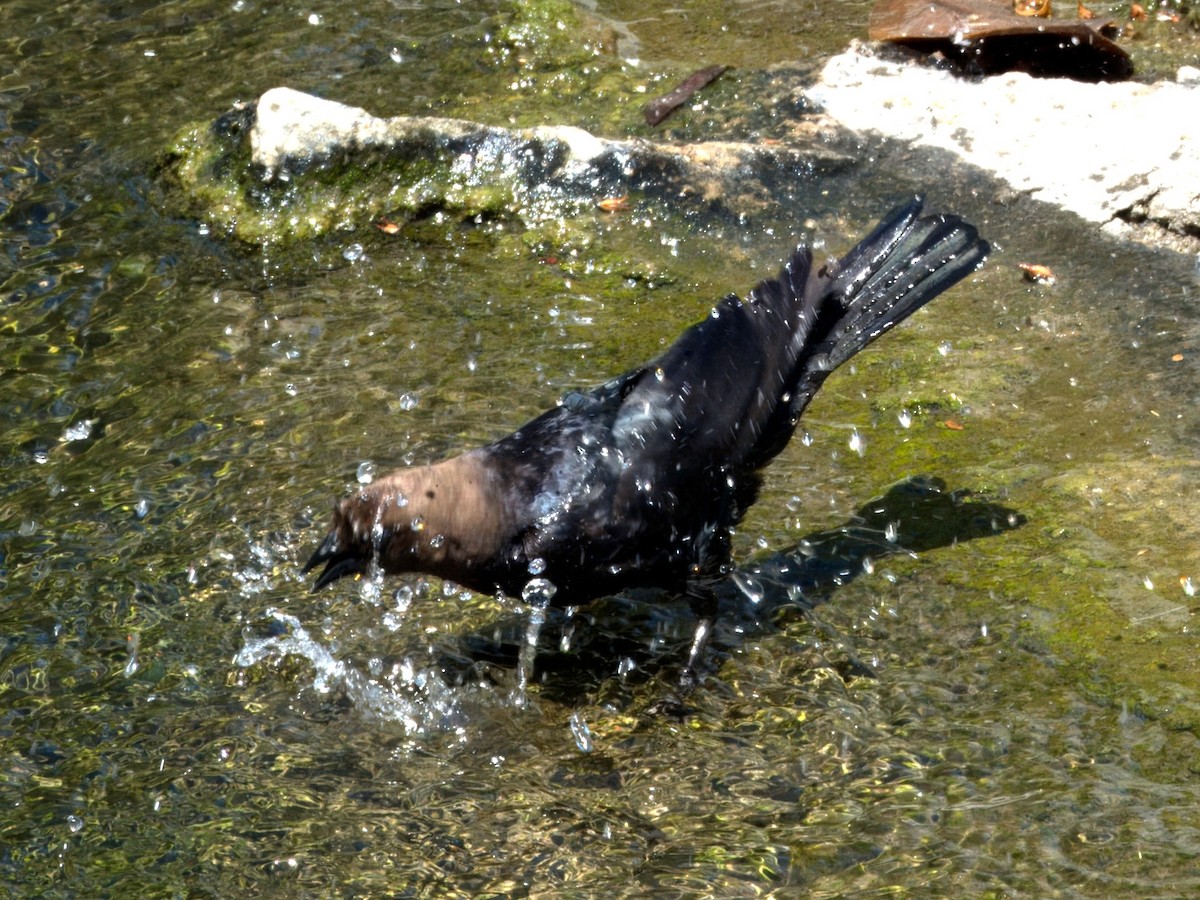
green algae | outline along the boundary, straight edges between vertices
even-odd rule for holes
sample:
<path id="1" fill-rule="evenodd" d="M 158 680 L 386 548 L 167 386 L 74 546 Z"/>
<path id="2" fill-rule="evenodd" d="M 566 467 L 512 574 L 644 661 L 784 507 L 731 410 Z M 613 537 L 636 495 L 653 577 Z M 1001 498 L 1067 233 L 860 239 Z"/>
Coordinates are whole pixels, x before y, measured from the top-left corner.
<path id="1" fill-rule="evenodd" d="M 522 184 L 512 158 L 521 148 L 505 148 L 496 154 L 476 156 L 468 172 L 454 165 L 463 148 L 429 134 L 343 159 L 310 160 L 293 177 L 280 181 L 250 164 L 248 138 L 254 119 L 254 108 L 241 106 L 211 124 L 189 124 L 168 144 L 159 169 L 174 190 L 179 210 L 198 216 L 228 236 L 252 245 L 307 240 L 332 232 L 359 228 L 385 214 L 418 217 L 439 209 L 458 219 L 519 216 L 519 210 L 530 203 L 527 184 Z M 566 74 L 604 54 L 583 32 L 593 33 L 573 4 L 564 0 L 521 0 L 512 4 L 489 47 L 497 80 L 484 93 L 493 118 L 503 121 L 506 104 L 493 101 L 513 92 L 504 90 L 500 82 L 514 66 L 538 82 L 534 92 L 562 101 L 597 90 L 591 78 L 572 79 Z M 561 212 L 554 202 L 544 203 L 530 218 L 544 219 Z M 508 105 L 528 103 L 528 96 L 514 97 Z M 458 112 L 469 110 L 474 104 L 465 103 Z"/>
<path id="2" fill-rule="evenodd" d="M 593 17 L 585 14 L 579 5 L 568 0 L 512 0 L 496 31 L 496 41 L 501 59 L 511 59 L 522 68 L 558 72 L 562 69 L 589 63 L 598 57 L 612 55 L 616 48 L 616 34 Z"/>
<path id="3" fill-rule="evenodd" d="M 555 232 L 580 230 L 566 222 L 603 200 L 616 200 L 630 189 L 628 174 L 621 174 L 620 149 L 587 179 L 573 184 L 554 171 L 555 160 L 572 152 L 554 138 L 519 130 L 561 120 L 561 110 L 571 108 L 571 124 L 624 138 L 650 134 L 639 112 L 648 91 L 672 73 L 649 73 L 612 55 L 612 40 L 576 6 L 562 0 L 523 0 L 512 5 L 473 63 L 487 62 L 485 79 L 474 78 L 478 92 L 441 105 L 440 112 L 479 123 L 448 121 L 445 135 L 413 118 L 410 125 L 397 124 L 390 139 L 362 148 L 351 139 L 346 149 L 288 161 L 286 173 L 266 171 L 251 161 L 248 144 L 255 121 L 254 105 L 240 105 L 210 124 L 189 124 L 169 143 L 160 160 L 160 176 L 171 189 L 169 203 L 179 213 L 198 217 L 218 233 L 250 245 L 288 244 L 363 227 L 385 215 L 403 222 L 443 215 L 451 228 L 458 221 L 498 219 L 535 230 L 530 243 L 556 238 Z M 706 129 L 757 142 L 763 124 L 770 133 L 795 134 L 788 126 L 803 110 L 770 110 L 763 119 L 763 93 L 783 88 L 780 72 L 740 95 L 733 85 L 722 101 L 722 120 L 705 122 Z M 729 188 L 720 169 L 676 190 L 681 162 L 668 153 L 648 158 L 639 177 L 659 193 L 658 204 L 682 212 L 721 205 L 721 194 Z M 810 168 L 846 166 L 849 160 L 831 152 L 813 151 L 801 165 Z M 786 177 L 794 179 L 796 162 L 785 155 L 765 161 L 765 169 L 785 159 Z M 451 65 L 471 65 L 462 47 L 454 49 Z M 772 178 L 764 171 L 754 176 L 769 183 L 755 203 L 762 206 Z M 453 133 L 469 126 L 475 133 L 457 136 Z"/>
<path id="4" fill-rule="evenodd" d="M 521 185 L 502 160 L 483 160 L 468 173 L 454 171 L 456 148 L 435 142 L 383 148 L 350 160 L 322 160 L 285 179 L 271 178 L 250 163 L 244 138 L 246 127 L 226 127 L 227 118 L 214 127 L 190 126 L 176 137 L 163 162 L 164 175 L 185 194 L 185 205 L 228 236 L 250 244 L 307 241 L 335 232 L 356 230 L 386 214 L 417 217 L 438 209 L 460 219 L 510 216 L 521 204 Z"/>
<path id="5" fill-rule="evenodd" d="M 1021 512 L 1026 521 L 1003 533 L 876 559 L 873 572 L 827 586 L 810 612 L 784 611 L 711 658 L 714 668 L 682 721 L 644 713 L 670 689 L 678 654 L 664 651 L 659 678 L 623 678 L 609 637 L 633 619 L 652 622 L 633 633 L 690 638 L 691 616 L 656 597 L 634 608 L 615 600 L 579 613 L 598 620 L 605 654 L 584 674 L 556 672 L 517 708 L 508 698 L 511 679 L 471 692 L 458 686 L 467 714 L 415 736 L 300 654 L 242 667 L 233 661 L 269 606 L 303 621 L 338 664 L 389 686 L 388 673 L 410 656 L 420 667 L 432 648 L 460 653 L 464 634 L 492 634 L 503 611 L 491 598 L 444 595 L 428 583 L 399 626 L 391 582 L 374 599 L 348 586 L 310 595 L 297 567 L 318 540 L 332 499 L 353 488 L 356 463 L 369 457 L 384 465 L 464 449 L 520 424 L 564 388 L 591 384 L 650 355 L 727 290 L 742 291 L 775 267 L 803 227 L 847 247 L 897 194 L 896 167 L 822 185 L 775 217 L 720 227 L 707 218 L 664 214 L 655 197 L 633 192 L 627 213 L 601 214 L 592 208 L 537 228 L 436 214 L 406 222 L 403 237 L 355 233 L 366 254 L 358 264 L 342 259 L 340 241 L 305 241 L 246 263 L 182 224 L 130 215 L 114 201 L 102 227 L 79 214 L 56 223 L 55 268 L 71 276 L 6 308 L 0 880 L 15 895 L 662 895 L 1144 896 L 1195 893 L 1195 603 L 1177 585 L 1180 574 L 1196 576 L 1190 353 L 1183 312 L 1139 310 L 1138 295 L 1160 298 L 1190 282 L 1188 266 L 1146 260 L 1078 225 L 954 186 L 930 204 L 969 215 L 999 249 L 988 268 L 833 375 L 804 422 L 814 446 L 795 443 L 768 472 L 768 488 L 739 535 L 739 562 L 790 545 L 816 527 L 837 526 L 896 480 L 922 472 Z M 123 112 L 147 103 L 123 81 L 140 59 L 76 87 L 58 126 L 69 141 L 109 99 Z M 1061 287 L 1024 298 L 1016 258 L 1050 261 Z M 62 434 L 90 404 L 112 425 L 81 448 L 67 453 Z M 99 64 L 115 51 L 91 23 L 77 29 L 87 59 Z M 219 66 L 185 96 L 217 96 L 232 67 Z M 37 253 L 7 256 L 29 283 L 46 274 Z M 567 727 L 576 714 L 592 727 L 593 751 L 581 752 Z M 1079 335 L 1022 324 L 1079 319 Z M 26 440 L 52 447 L 45 462 L 30 462 Z M 258 21 L 245 31 L 245 47 L 269 41 Z M 867 438 L 862 458 L 847 446 L 851 427 Z M 26 24 L 62 13 L 27 6 Z M 420 406 L 399 410 L 400 391 L 420 394 Z M 854 210 L 821 218 L 822 189 L 830 207 Z M 212 22 L 231 19 L 229 4 L 213 7 Z M 123 675 L 138 635 L 137 672 Z M 97 292 L 89 318 L 80 285 Z M 131 129 L 113 120 L 112 147 Z"/>

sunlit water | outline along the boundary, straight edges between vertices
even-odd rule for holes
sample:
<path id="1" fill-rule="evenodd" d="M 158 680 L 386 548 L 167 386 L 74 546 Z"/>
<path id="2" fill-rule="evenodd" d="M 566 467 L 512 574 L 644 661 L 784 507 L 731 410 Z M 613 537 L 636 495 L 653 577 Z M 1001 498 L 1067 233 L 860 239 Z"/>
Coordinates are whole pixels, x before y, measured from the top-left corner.
<path id="1" fill-rule="evenodd" d="M 15 896 L 527 894 L 845 894 L 1190 895 L 1200 890 L 1200 699 L 1197 695 L 1197 287 L 1189 261 L 1122 246 L 972 179 L 964 190 L 939 182 L 894 148 L 837 182 L 808 184 L 752 231 L 716 216 L 685 223 L 651 207 L 588 221 L 576 246 L 524 248 L 505 228 L 433 223 L 397 239 L 366 228 L 293 252 L 229 248 L 194 222 L 164 217 L 153 173 L 158 150 L 176 129 L 281 83 L 352 99 L 380 112 L 444 110 L 487 71 L 447 71 L 443 61 L 484 45 L 478 11 L 456 5 L 195 3 L 113 6 L 4 3 L 0 31 L 0 419 L 0 884 Z M 921 188 L 978 223 L 999 250 L 989 268 L 833 377 L 736 538 L 739 570 L 726 586 L 706 678 L 682 720 L 649 712 L 673 687 L 695 627 L 685 604 L 641 594 L 533 618 L 530 603 L 473 596 L 435 581 L 366 579 L 313 595 L 300 572 L 335 498 L 395 464 L 433 460 L 517 426 L 571 387 L 587 386 L 648 357 L 722 295 L 770 274 L 802 231 L 840 252 L 900 195 Z M 705 65 L 689 47 L 721 49 L 751 68 L 758 27 L 784 45 L 790 28 L 822 52 L 842 40 L 812 35 L 789 7 L 758 3 L 645 13 L 602 3 L 599 11 L 623 20 L 621 53 Z M 1060 277 L 1054 289 L 1023 283 L 1014 262 L 1048 262 Z M 820 27 L 856 33 L 851 4 L 842 23 L 820 10 Z"/>

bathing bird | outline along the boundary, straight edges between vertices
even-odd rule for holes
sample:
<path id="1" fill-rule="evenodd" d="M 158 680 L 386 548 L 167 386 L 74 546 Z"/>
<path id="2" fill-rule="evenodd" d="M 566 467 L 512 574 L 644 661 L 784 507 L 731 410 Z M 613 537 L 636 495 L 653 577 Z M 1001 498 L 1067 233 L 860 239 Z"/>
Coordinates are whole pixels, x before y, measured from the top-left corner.
<path id="1" fill-rule="evenodd" d="M 844 257 L 815 267 L 809 247 L 800 245 L 776 277 L 760 282 L 746 297 L 726 296 L 657 358 L 590 390 L 569 392 L 551 409 L 494 442 L 439 462 L 392 471 L 335 504 L 330 531 L 305 565 L 305 572 L 324 564 L 313 590 L 356 574 L 420 572 L 446 579 L 477 592 L 536 597 L 565 608 L 631 588 L 654 587 L 686 598 L 698 622 L 681 683 L 692 685 L 717 612 L 715 586 L 731 571 L 730 534 L 757 496 L 763 468 L 787 445 L 805 408 L 831 372 L 888 330 L 981 266 L 990 249 L 974 227 L 955 215 L 925 214 L 919 196 L 889 214 Z"/>

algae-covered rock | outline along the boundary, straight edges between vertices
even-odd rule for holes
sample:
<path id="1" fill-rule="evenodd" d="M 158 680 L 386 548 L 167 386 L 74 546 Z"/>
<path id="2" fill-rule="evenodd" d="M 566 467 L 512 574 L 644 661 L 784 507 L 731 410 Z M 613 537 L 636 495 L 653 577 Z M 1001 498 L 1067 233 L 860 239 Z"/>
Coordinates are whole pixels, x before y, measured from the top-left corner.
<path id="1" fill-rule="evenodd" d="M 398 218 L 443 211 L 462 218 L 495 217 L 530 224 L 591 209 L 598 201 L 633 191 L 679 203 L 718 204 L 742 211 L 766 200 L 765 173 L 773 180 L 789 170 L 800 177 L 847 167 L 850 161 L 816 142 L 805 148 L 720 142 L 677 145 L 638 140 L 610 140 L 571 126 L 508 129 L 450 118 L 408 117 L 378 118 L 363 110 L 286 88 L 268 90 L 255 104 L 239 106 L 209 126 L 193 125 L 178 136 L 165 161 L 164 174 L 177 189 L 183 208 L 233 237 L 253 244 L 311 238 L 332 231 L 360 227 L 385 214 Z M 820 119 L 812 123 L 814 139 L 820 135 Z"/>

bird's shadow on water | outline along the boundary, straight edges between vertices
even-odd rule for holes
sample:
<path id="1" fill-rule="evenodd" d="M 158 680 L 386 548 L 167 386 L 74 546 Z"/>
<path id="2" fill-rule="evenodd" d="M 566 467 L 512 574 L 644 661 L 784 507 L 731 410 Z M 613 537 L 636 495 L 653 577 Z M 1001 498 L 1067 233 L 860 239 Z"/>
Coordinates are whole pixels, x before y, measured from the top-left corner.
<path id="1" fill-rule="evenodd" d="M 739 567 L 718 587 L 719 615 L 706 658 L 709 667 L 748 641 L 771 632 L 788 611 L 806 613 L 833 598 L 839 588 L 869 570 L 877 560 L 898 554 L 913 554 L 1006 532 L 1025 524 L 1025 516 L 964 489 L 949 491 L 941 478 L 918 476 L 903 480 L 880 497 L 867 502 L 842 526 L 806 535 L 796 546 Z M 696 623 L 685 602 L 648 589 L 598 601 L 569 615 L 552 609 L 543 627 L 534 636 L 538 643 L 531 678 L 545 699 L 570 704 L 616 675 L 625 684 L 679 670 L 687 656 Z M 515 614 L 499 620 L 490 634 L 465 635 L 450 647 L 443 646 L 442 670 L 449 681 L 462 681 L 495 676 L 495 667 L 516 668 L 521 646 L 531 635 L 528 615 Z M 868 665 L 852 659 L 845 663 L 857 674 L 871 674 Z"/>

